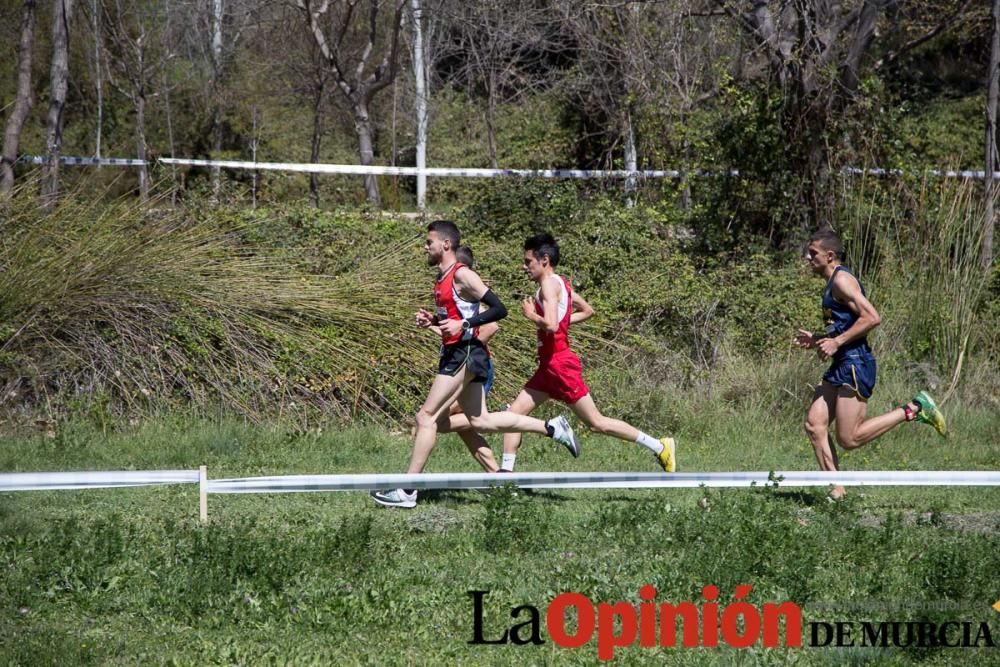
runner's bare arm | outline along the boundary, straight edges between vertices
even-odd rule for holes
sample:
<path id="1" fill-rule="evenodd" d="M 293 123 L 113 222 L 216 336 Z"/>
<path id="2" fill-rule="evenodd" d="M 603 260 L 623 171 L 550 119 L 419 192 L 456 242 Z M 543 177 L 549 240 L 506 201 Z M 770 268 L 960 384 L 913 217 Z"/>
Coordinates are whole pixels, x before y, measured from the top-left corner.
<path id="1" fill-rule="evenodd" d="M 502 319 L 508 314 L 506 308 L 492 290 L 488 288 L 479 276 L 472 270 L 462 266 L 455 274 L 455 288 L 461 298 L 473 301 L 482 301 L 488 308 L 484 311 L 467 319 L 470 327 L 477 327 Z M 441 331 L 446 335 L 451 336 L 457 333 L 463 328 L 463 320 L 449 320 L 440 323 Z"/>
<path id="2" fill-rule="evenodd" d="M 471 301 L 480 301 L 489 289 L 478 274 L 473 270 L 463 266 L 456 271 L 454 281 L 455 288 L 460 296 L 464 299 Z"/>
<path id="3" fill-rule="evenodd" d="M 499 329 L 499 325 L 495 322 L 480 325 L 477 337 L 483 344 L 487 343 L 492 336 L 496 334 Z"/>
<path id="4" fill-rule="evenodd" d="M 826 356 L 833 356 L 839 348 L 846 344 L 865 336 L 881 322 L 879 313 L 863 294 L 856 278 L 844 272 L 838 272 L 834 279 L 833 286 L 833 297 L 845 305 L 859 317 L 848 330 L 835 337 L 825 338 L 816 343 L 817 348 Z"/>
<path id="5" fill-rule="evenodd" d="M 797 334 L 794 340 L 795 344 L 802 348 L 809 349 L 815 348 L 818 341 L 819 340 L 815 333 L 805 330 L 799 329 Z"/>
<path id="6" fill-rule="evenodd" d="M 487 343 L 490 338 L 497 333 L 499 329 L 499 324 L 492 322 L 480 326 L 477 337 L 483 344 Z M 427 324 L 421 325 L 421 320 L 419 312 L 417 319 L 418 326 L 422 326 L 438 337 L 441 335 L 441 328 L 434 324 Z M 431 314 L 426 311 L 421 311 L 427 315 L 428 322 Z M 485 308 L 481 303 L 481 313 Z"/>
<path id="7" fill-rule="evenodd" d="M 432 326 L 434 319 L 434 314 L 422 308 L 415 313 L 415 322 L 418 327 L 425 328 Z"/>
<path id="8" fill-rule="evenodd" d="M 571 315 L 570 320 L 571 325 L 587 320 L 595 314 L 593 307 L 581 296 L 575 291 L 572 292 L 572 306 L 574 310 Z"/>
<path id="9" fill-rule="evenodd" d="M 559 327 L 558 309 L 559 303 L 560 291 L 558 283 L 554 280 L 546 279 L 541 282 L 540 287 L 540 297 L 544 315 L 535 321 L 537 327 L 553 334 Z"/>
<path id="10" fill-rule="evenodd" d="M 527 319 L 537 326 L 541 326 L 544 320 L 541 316 L 537 315 L 535 307 L 535 300 L 531 297 L 526 297 L 521 301 L 522 313 L 526 319 Z"/>

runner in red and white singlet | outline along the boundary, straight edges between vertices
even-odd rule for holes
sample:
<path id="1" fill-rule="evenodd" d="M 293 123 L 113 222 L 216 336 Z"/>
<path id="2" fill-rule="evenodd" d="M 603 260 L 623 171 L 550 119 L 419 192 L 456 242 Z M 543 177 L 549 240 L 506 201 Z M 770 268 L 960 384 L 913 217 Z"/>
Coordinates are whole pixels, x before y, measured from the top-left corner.
<path id="1" fill-rule="evenodd" d="M 554 272 L 559 260 L 559 247 L 550 234 L 540 234 L 526 240 L 524 246 L 523 269 L 530 279 L 539 285 L 534 299 L 526 299 L 522 304 L 523 314 L 538 327 L 538 368 L 508 410 L 523 415 L 530 414 L 535 408 L 551 398 L 569 405 L 576 415 L 593 431 L 640 444 L 651 451 L 664 471 L 674 473 L 676 466 L 674 438 L 655 439 L 626 422 L 601 415 L 582 376 L 581 362 L 570 346 L 568 333 L 571 325 L 586 320 L 594 314 L 594 310 L 570 285 L 565 278 Z M 521 439 L 515 432 L 504 435 L 504 449 L 500 470 L 512 471 Z M 574 457 L 579 455 L 579 448 L 569 448 Z"/>
<path id="2" fill-rule="evenodd" d="M 478 432 L 530 432 L 548 436 L 572 449 L 576 449 L 576 441 L 567 419 L 562 416 L 546 421 L 507 412 L 489 413 L 485 404 L 483 385 L 488 371 L 488 355 L 475 333 L 479 326 L 502 319 L 508 313 L 501 301 L 473 270 L 457 262 L 456 252 L 462 240 L 457 225 L 449 221 L 439 220 L 429 223 L 424 246 L 429 265 L 438 267 L 438 277 L 435 289 L 435 314 L 420 308 L 414 318 L 418 327 L 436 326 L 440 329 L 442 342 L 438 372 L 426 400 L 416 415 L 416 431 L 408 469 L 409 474 L 421 473 L 435 445 L 439 421 L 448 419 L 446 410 L 457 400 L 472 429 Z M 371 493 L 374 501 L 384 506 L 407 508 L 416 507 L 416 489 L 396 488 Z M 480 313 L 480 301 L 487 306 L 486 310 Z"/>
<path id="3" fill-rule="evenodd" d="M 466 446 L 472 456 L 486 472 L 497 472 L 499 467 L 489 444 L 482 435 L 472 429 L 459 404 L 456 400 L 438 423 L 438 432 L 455 432 Z M 494 380 L 494 364 L 488 349 L 487 341 L 500 329 L 496 322 L 490 322 L 476 328 L 475 335 L 482 345 L 487 354 L 487 365 L 486 378 L 483 384 L 484 396 L 489 396 Z M 456 257 L 459 263 L 471 269 L 474 267 L 474 256 L 471 249 L 466 245 L 461 245 L 456 251 Z M 430 326 L 429 330 L 439 337 L 443 334 L 438 326 Z M 439 281 L 435 291 L 446 290 L 443 281 Z M 453 279 L 448 289 L 453 290 Z M 461 299 L 456 293 L 455 299 Z M 484 308 L 480 303 L 479 308 Z"/>
<path id="4" fill-rule="evenodd" d="M 539 367 L 524 387 L 545 393 L 551 398 L 570 405 L 575 403 L 590 392 L 582 376 L 582 365 L 579 358 L 570 348 L 569 337 L 569 329 L 572 316 L 572 289 L 568 281 L 560 275 L 553 274 L 544 279 L 553 282 L 557 286 L 558 296 L 556 311 L 558 326 L 555 331 L 549 331 L 542 327 L 537 330 Z M 536 293 L 533 306 L 535 314 L 544 320 L 545 312 L 541 297 L 542 291 L 540 286 Z"/>

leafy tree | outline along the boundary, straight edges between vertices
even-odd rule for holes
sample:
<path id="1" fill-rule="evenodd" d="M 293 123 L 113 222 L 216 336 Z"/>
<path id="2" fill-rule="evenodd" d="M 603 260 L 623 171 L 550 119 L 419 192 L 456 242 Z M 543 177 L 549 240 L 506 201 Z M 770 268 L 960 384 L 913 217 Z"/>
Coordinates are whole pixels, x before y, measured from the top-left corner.
<path id="1" fill-rule="evenodd" d="M 314 40 L 334 81 L 353 111 L 361 165 L 373 165 L 375 152 L 371 108 L 374 97 L 393 82 L 397 71 L 401 21 L 405 0 L 349 0 L 332 3 L 328 0 L 296 0 L 296 6 L 301 10 Z M 365 186 L 369 203 L 377 208 L 382 204 L 375 175 L 366 175 Z"/>
<path id="2" fill-rule="evenodd" d="M 898 0 L 853 0 L 842 2 L 827 0 L 796 0 L 790 3 L 771 0 L 713 0 L 714 4 L 732 18 L 754 46 L 754 57 L 763 67 L 762 75 L 779 95 L 778 119 L 787 151 L 787 166 L 796 179 L 794 199 L 799 205 L 798 222 L 802 230 L 829 222 L 833 206 L 830 179 L 838 146 L 837 130 L 846 110 L 864 95 L 862 84 L 865 74 L 936 36 L 954 24 L 972 5 L 968 0 L 949 3 L 951 11 L 936 10 L 936 18 L 926 31 L 900 44 L 888 42 L 884 36 L 889 26 L 900 18 Z M 872 62 L 877 41 L 886 41 L 881 59 Z"/>

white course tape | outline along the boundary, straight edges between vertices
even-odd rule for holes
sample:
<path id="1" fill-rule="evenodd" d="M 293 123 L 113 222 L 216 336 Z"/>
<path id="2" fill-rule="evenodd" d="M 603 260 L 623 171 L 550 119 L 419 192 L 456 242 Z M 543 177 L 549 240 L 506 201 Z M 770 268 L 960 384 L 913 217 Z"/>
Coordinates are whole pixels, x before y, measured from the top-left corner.
<path id="1" fill-rule="evenodd" d="M 177 158 L 158 158 L 163 164 L 215 167 L 241 169 L 356 175 L 410 176 L 495 178 L 502 177 L 532 177 L 578 179 L 607 178 L 665 178 L 678 179 L 686 175 L 699 177 L 714 176 L 725 173 L 731 176 L 740 176 L 740 171 L 735 169 L 724 172 L 701 170 L 682 171 L 678 170 L 635 170 L 523 169 L 452 168 L 429 168 L 323 164 L 311 163 L 285 163 Z M 895 169 L 845 167 L 840 171 L 844 175 L 865 175 L 883 176 L 924 175 L 949 178 L 985 178 L 985 171 L 929 170 L 918 172 Z M 994 173 L 994 177 L 1000 179 L 1000 171 Z"/>
<path id="2" fill-rule="evenodd" d="M 597 178 L 680 178 L 683 172 L 672 170 L 601 170 L 551 169 L 538 170 L 526 169 L 446 168 L 430 168 L 324 164 L 310 163 L 284 163 L 176 158 L 159 158 L 160 163 L 169 164 L 244 169 L 355 175 L 417 176 L 422 174 L 428 176 L 458 176 L 484 178 L 513 177 L 574 178 L 582 179 Z M 698 175 L 708 174 L 700 171 L 691 173 Z M 732 175 L 739 175 L 734 170 Z"/>
<path id="3" fill-rule="evenodd" d="M 150 164 L 147 161 L 138 159 L 124 158 L 102 158 L 70 156 L 59 156 L 59 164 L 73 166 L 141 166 Z M 26 156 L 21 156 L 20 160 L 27 163 L 35 165 L 47 164 L 49 160 L 48 156 Z"/>
<path id="4" fill-rule="evenodd" d="M 829 473 L 818 471 L 794 471 L 778 472 L 759 471 L 753 472 L 655 473 L 515 473 L 502 475 L 485 473 L 298 475 L 207 480 L 205 484 L 207 493 L 264 493 L 373 490 L 396 488 L 435 489 L 465 489 L 486 488 L 510 484 L 525 488 L 649 488 L 742 487 L 774 485 L 785 487 L 825 486 L 835 484 L 854 486 L 1000 486 L 1000 471 L 864 471 Z M 172 470 L 168 471 L 103 471 L 0 474 L 0 492 L 18 491 L 131 487 L 199 482 L 199 471 Z"/>
<path id="5" fill-rule="evenodd" d="M 820 471 L 757 472 L 653 473 L 515 473 L 502 475 L 485 473 L 387 474 L 331 475 L 301 475 L 209 480 L 207 486 L 208 493 L 267 493 L 389 489 L 394 488 L 421 489 L 474 489 L 511 484 L 525 488 L 677 488 L 707 486 L 712 487 L 742 487 L 776 485 L 781 487 L 843 485 L 865 486 L 1000 486 L 1000 471 L 871 471 L 828 473 Z"/>
<path id="6" fill-rule="evenodd" d="M 964 170 L 941 170 L 933 169 L 922 172 L 909 172 L 899 169 L 870 168 L 866 169 L 854 167 L 845 167 L 840 171 L 846 175 L 903 176 L 909 174 L 921 175 L 923 174 L 937 177 L 971 179 L 969 178 L 984 179 L 986 175 L 986 171 Z M 993 173 L 993 178 L 1000 179 L 1000 170 Z"/>
<path id="7" fill-rule="evenodd" d="M 581 179 L 604 178 L 680 178 L 685 175 L 701 177 L 717 175 L 723 172 L 700 170 L 635 170 L 523 169 L 450 168 L 429 168 L 323 164 L 311 163 L 285 163 L 160 157 L 157 161 L 164 164 L 259 170 L 356 175 L 410 176 L 495 178 L 500 177 L 531 177 Z M 970 179 L 985 179 L 985 171 L 932 169 L 922 171 L 906 171 L 898 169 L 848 167 L 841 168 L 842 175 L 902 176 L 907 175 Z M 60 164 L 72 166 L 137 166 L 150 165 L 151 161 L 129 158 L 104 158 L 69 156 L 59 156 Z M 48 156 L 22 155 L 18 160 L 30 164 L 39 165 L 48 163 Z M 740 171 L 735 169 L 724 172 L 731 176 L 740 176 Z M 1000 181 L 1000 170 L 992 176 Z"/>
<path id="8" fill-rule="evenodd" d="M 199 470 L 170 470 L 166 471 L 104 471 L 9 473 L 0 474 L 0 492 L 15 491 L 48 490 L 131 487 L 170 484 L 195 483 L 199 482 Z"/>

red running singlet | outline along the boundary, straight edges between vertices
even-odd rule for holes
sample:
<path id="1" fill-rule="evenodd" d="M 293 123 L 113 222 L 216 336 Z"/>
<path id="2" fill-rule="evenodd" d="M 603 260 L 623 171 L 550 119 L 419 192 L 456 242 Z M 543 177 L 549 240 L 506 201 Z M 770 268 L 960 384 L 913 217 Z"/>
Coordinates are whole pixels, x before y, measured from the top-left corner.
<path id="1" fill-rule="evenodd" d="M 561 281 L 565 298 L 565 303 L 560 299 L 557 309 L 566 309 L 561 313 L 557 313 L 559 320 L 558 329 L 554 332 L 549 332 L 540 328 L 537 333 L 538 339 L 538 355 L 540 360 L 551 359 L 555 354 L 570 349 L 568 333 L 572 311 L 572 290 L 570 284 L 563 276 L 555 275 L 553 277 Z M 545 314 L 541 299 L 541 288 L 536 292 L 534 304 L 536 313 L 543 318 Z"/>
<path id="2" fill-rule="evenodd" d="M 434 291 L 435 304 L 437 311 L 438 320 L 455 319 L 461 320 L 468 319 L 479 312 L 479 301 L 466 301 L 459 296 L 453 282 L 457 271 L 465 265 L 458 261 L 437 280 Z M 461 330 L 451 336 L 446 336 L 442 331 L 442 344 L 449 345 L 470 339 L 476 335 L 476 330 Z"/>

